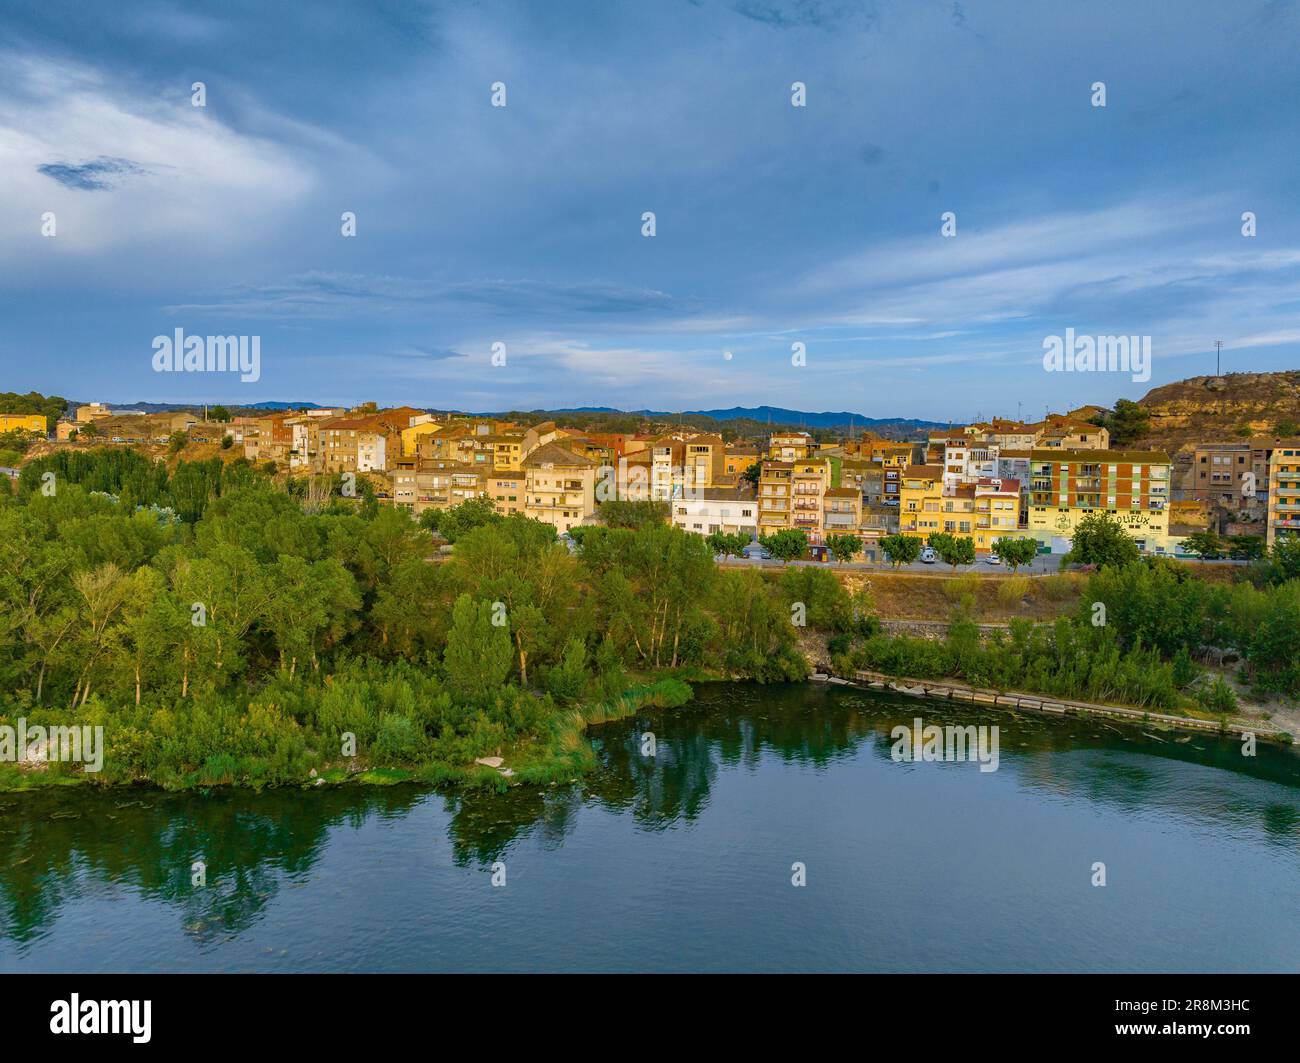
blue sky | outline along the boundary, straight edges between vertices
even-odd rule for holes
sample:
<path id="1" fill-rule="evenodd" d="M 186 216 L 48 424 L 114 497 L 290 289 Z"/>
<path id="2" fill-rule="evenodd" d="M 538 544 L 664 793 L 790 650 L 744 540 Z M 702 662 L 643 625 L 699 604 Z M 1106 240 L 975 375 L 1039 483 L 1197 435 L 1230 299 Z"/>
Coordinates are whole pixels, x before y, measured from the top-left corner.
<path id="1" fill-rule="evenodd" d="M 1213 368 L 1213 339 L 1225 341 L 1225 368 L 1268 370 L 1300 367 L 1300 7 L 1289 1 L 1010 3 L 940 0 L 707 0 L 397 3 L 7 3 L 0 33 L 0 387 L 111 401 L 363 401 L 479 410 L 590 405 L 671 410 L 757 404 L 951 420 L 1106 402 Z M 1044 372 L 1043 339 L 1069 328 L 1080 334 L 1152 336 L 1152 378 Z M 261 336 L 261 379 L 152 371 L 153 336 L 185 333 Z M 340 236 L 341 212 L 357 213 L 357 237 Z M 790 106 L 794 81 L 807 84 L 807 107 Z M 506 84 L 507 107 L 491 107 L 491 84 Z M 940 236 L 943 212 L 956 213 L 957 236 Z M 191 106 L 193 82 L 206 83 L 207 107 Z M 1242 236 L 1242 212 L 1257 215 L 1257 236 Z M 643 211 L 656 213 L 656 236 L 641 236 Z M 791 365 L 791 343 L 806 344 L 807 365 Z M 1091 106 L 1095 81 L 1106 83 L 1106 108 Z M 56 215 L 56 236 L 40 234 L 45 212 Z M 505 343 L 506 365 L 489 362 L 496 342 Z"/>

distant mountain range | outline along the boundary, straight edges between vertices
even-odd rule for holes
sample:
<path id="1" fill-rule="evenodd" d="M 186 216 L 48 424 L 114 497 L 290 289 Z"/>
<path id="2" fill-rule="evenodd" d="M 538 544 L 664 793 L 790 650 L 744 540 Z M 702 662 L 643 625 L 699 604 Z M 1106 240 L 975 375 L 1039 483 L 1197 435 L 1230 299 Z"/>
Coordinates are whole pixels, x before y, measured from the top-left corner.
<path id="1" fill-rule="evenodd" d="M 779 427 L 832 428 L 852 426 L 872 430 L 888 430 L 910 432 L 946 427 L 946 423 L 908 418 L 873 418 L 850 412 L 810 412 L 769 406 L 752 407 L 735 407 L 726 409 L 671 411 L 638 410 L 626 411 L 610 407 L 585 407 L 528 411 L 534 413 L 555 415 L 572 414 L 623 414 L 667 420 L 677 417 L 706 417 L 718 421 L 747 420 Z M 225 403 L 228 408 L 235 409 L 276 411 L 290 409 L 319 409 L 321 404 L 309 402 L 264 401 L 250 404 Z M 157 412 L 201 408 L 202 403 L 138 403 L 112 403 L 113 408 Z M 497 416 L 508 411 L 498 411 L 484 416 Z"/>
<path id="2" fill-rule="evenodd" d="M 125 403 L 108 403 L 111 408 L 121 410 L 136 410 L 152 413 L 157 413 L 195 409 L 201 409 L 205 404 L 209 407 L 224 405 L 228 408 L 265 410 L 274 411 L 293 409 L 315 409 L 323 407 L 311 402 L 290 402 L 266 401 L 252 404 L 220 403 L 155 403 L 147 402 Z M 81 403 L 71 400 L 70 405 L 74 408 Z"/>
<path id="3" fill-rule="evenodd" d="M 531 412 L 544 412 L 556 414 L 578 414 L 585 413 L 626 414 L 655 418 L 670 419 L 674 417 L 707 417 L 718 421 L 747 420 L 781 426 L 816 428 L 831 428 L 853 426 L 870 429 L 893 428 L 912 430 L 947 427 L 947 423 L 908 418 L 873 418 L 850 412 L 809 412 L 769 406 L 751 408 L 741 407 L 706 410 L 667 411 L 641 410 L 625 411 L 609 407 L 583 407 Z"/>

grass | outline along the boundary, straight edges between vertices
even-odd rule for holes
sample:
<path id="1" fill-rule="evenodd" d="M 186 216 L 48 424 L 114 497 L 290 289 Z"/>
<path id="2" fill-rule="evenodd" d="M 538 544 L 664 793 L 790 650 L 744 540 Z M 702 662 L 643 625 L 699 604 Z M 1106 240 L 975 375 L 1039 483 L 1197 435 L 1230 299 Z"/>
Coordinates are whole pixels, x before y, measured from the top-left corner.
<path id="1" fill-rule="evenodd" d="M 964 573 L 954 577 L 937 573 L 853 572 L 841 572 L 841 579 L 852 589 L 867 585 L 878 617 L 885 620 L 948 620 L 954 603 L 972 599 L 972 619 L 979 623 L 1006 623 L 1018 617 L 1044 622 L 1074 611 L 1086 580 L 1086 576 L 1072 573 L 1034 577 L 1008 574 Z"/>

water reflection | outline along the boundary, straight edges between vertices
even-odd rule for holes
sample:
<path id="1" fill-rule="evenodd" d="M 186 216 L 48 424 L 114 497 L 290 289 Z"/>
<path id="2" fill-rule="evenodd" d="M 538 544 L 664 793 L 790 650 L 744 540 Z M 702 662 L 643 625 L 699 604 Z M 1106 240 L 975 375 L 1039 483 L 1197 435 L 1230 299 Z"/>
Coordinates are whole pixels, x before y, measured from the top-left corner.
<path id="1" fill-rule="evenodd" d="M 589 806 L 633 819 L 639 831 L 655 833 L 705 817 L 721 772 L 755 773 L 790 766 L 816 774 L 852 757 L 890 761 L 892 728 L 922 715 L 927 722 L 1000 726 L 1002 769 L 1035 798 L 1107 805 L 1135 815 L 1158 814 L 1253 831 L 1294 852 L 1300 835 L 1300 758 L 1290 750 L 1260 746 L 1257 758 L 1244 758 L 1237 743 L 1202 737 L 1145 736 L 1103 724 L 1000 713 L 839 688 L 716 685 L 702 687 L 691 705 L 604 725 L 591 735 L 603 769 L 576 785 L 514 790 L 506 794 L 436 795 L 415 787 L 191 794 L 69 791 L 0 795 L 0 956 L 24 953 L 51 930 L 64 906 L 93 894 L 112 910 L 132 893 L 172 912 L 189 939 L 203 945 L 228 939 L 254 926 L 282 891 L 306 884 L 335 831 L 376 821 L 402 820 L 429 803 L 442 813 L 455 867 L 484 867 L 503 858 L 525 836 L 545 850 L 562 848 Z M 193 861 L 207 864 L 206 888 L 192 888 Z M 650 730 L 656 736 L 657 756 L 641 755 L 642 734 Z M 973 766 L 933 764 L 917 770 L 971 771 Z M 1262 790 L 1252 779 L 1290 788 Z"/>

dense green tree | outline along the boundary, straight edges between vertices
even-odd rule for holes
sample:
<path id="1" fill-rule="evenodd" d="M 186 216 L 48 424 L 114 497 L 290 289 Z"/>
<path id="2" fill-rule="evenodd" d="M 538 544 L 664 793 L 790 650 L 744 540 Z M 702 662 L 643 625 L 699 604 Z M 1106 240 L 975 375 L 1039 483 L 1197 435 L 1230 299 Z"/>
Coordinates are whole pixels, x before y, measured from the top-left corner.
<path id="1" fill-rule="evenodd" d="M 1110 447 L 1115 448 L 1122 448 L 1144 437 L 1148 433 L 1149 413 L 1144 407 L 1130 400 L 1121 399 L 1116 402 L 1113 412 L 1093 418 L 1091 423 L 1107 428 L 1110 434 Z"/>
<path id="2" fill-rule="evenodd" d="M 484 701 L 506 682 L 511 668 L 513 653 L 506 627 L 494 623 L 493 602 L 475 600 L 463 593 L 454 603 L 443 661 L 449 687 L 467 702 Z"/>
<path id="3" fill-rule="evenodd" d="M 961 537 L 942 532 L 929 534 L 928 543 L 943 562 L 949 564 L 955 572 L 957 565 L 969 565 L 975 562 L 975 550 L 973 538 Z"/>
<path id="4" fill-rule="evenodd" d="M 1211 529 L 1206 529 L 1192 533 L 1185 538 L 1182 545 L 1187 552 L 1194 554 L 1203 559 L 1215 559 L 1220 558 L 1225 554 L 1226 545 L 1217 532 Z"/>
<path id="5" fill-rule="evenodd" d="M 1141 552 L 1136 543 L 1119 523 L 1104 512 L 1099 511 L 1087 515 L 1081 519 L 1074 531 L 1071 550 L 1062 558 L 1062 565 L 1073 563 L 1117 567 L 1135 563 L 1141 559 Z"/>
<path id="6" fill-rule="evenodd" d="M 992 550 L 995 555 L 1015 573 L 1021 566 L 1030 564 L 1036 558 L 1038 551 L 1038 541 L 1032 538 L 1001 538 L 994 543 Z"/>
<path id="7" fill-rule="evenodd" d="M 854 556 L 862 550 L 862 541 L 857 535 L 849 534 L 833 534 L 827 537 L 826 544 L 830 549 L 837 561 L 842 563 L 851 561 Z"/>
<path id="8" fill-rule="evenodd" d="M 421 526 L 429 530 L 436 531 L 450 543 L 455 543 L 464 535 L 476 528 L 496 523 L 504 519 L 496 510 L 494 502 L 485 495 L 466 500 L 458 505 L 442 510 L 428 509 L 421 516 Z"/>
<path id="9" fill-rule="evenodd" d="M 807 549 L 807 535 L 802 529 L 790 528 L 783 528 L 771 534 L 759 537 L 759 542 L 771 552 L 774 558 L 786 563 L 803 557 Z"/>
<path id="10" fill-rule="evenodd" d="M 668 524 L 670 516 L 670 508 L 667 502 L 652 500 L 609 500 L 598 505 L 597 514 L 607 527 L 636 529 L 651 524 Z"/>
<path id="11" fill-rule="evenodd" d="M 904 564 L 914 563 L 919 557 L 923 542 L 919 538 L 899 534 L 893 534 L 880 539 L 880 547 L 895 569 Z"/>

